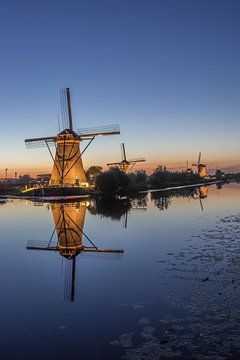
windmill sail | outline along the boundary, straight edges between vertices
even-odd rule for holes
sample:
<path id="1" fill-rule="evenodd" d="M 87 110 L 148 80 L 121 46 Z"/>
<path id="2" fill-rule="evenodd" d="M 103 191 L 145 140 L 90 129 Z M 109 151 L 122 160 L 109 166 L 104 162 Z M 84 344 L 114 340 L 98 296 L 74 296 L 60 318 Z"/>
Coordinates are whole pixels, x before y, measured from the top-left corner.
<path id="1" fill-rule="evenodd" d="M 122 159 L 124 161 L 126 161 L 126 155 L 125 146 L 123 142 L 121 145 Z"/>
<path id="2" fill-rule="evenodd" d="M 77 133 L 81 139 L 92 137 L 101 136 L 116 135 L 120 134 L 120 129 L 118 124 L 114 125 L 109 125 L 96 127 L 79 129 L 77 132 Z"/>
<path id="3" fill-rule="evenodd" d="M 131 163 L 135 162 L 133 163 L 139 162 L 143 162 L 146 160 L 143 158 L 137 158 L 135 159 L 131 159 L 127 160 Z"/>
<path id="4" fill-rule="evenodd" d="M 26 139 L 25 142 L 26 148 L 30 149 L 33 148 L 39 148 L 46 147 L 48 143 L 48 145 L 54 145 L 54 141 L 56 140 L 56 137 L 52 136 L 53 137 L 46 137 L 36 138 Z"/>

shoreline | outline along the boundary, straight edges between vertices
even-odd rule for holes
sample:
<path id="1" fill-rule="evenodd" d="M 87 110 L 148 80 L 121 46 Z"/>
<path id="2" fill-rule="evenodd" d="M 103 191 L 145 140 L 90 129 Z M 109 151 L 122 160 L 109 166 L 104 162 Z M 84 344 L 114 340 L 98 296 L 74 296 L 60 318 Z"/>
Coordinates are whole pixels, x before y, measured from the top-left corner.
<path id="1" fill-rule="evenodd" d="M 20 199 L 33 200 L 45 202 L 49 202 L 53 201 L 54 202 L 59 201 L 64 202 L 90 198 L 94 198 L 96 197 L 96 193 L 91 193 L 87 194 L 65 195 L 42 196 L 12 195 L 0 195 L 1 200 L 2 199 Z M 178 190 L 186 188 L 191 188 L 203 186 L 207 185 L 208 186 L 220 183 L 222 183 L 221 179 L 216 181 L 213 181 L 188 185 L 182 185 L 174 186 L 158 189 L 151 189 L 139 191 L 135 193 L 136 197 L 139 194 L 145 194 L 149 193 L 162 192 L 174 190 Z"/>
<path id="2" fill-rule="evenodd" d="M 174 190 L 182 189 L 186 188 L 197 187 L 208 185 L 208 186 L 213 185 L 219 183 L 223 183 L 223 181 L 221 180 L 218 180 L 214 181 L 208 182 L 193 184 L 189 185 L 185 185 L 175 186 L 158 189 L 152 189 L 140 191 L 138 193 L 144 194 L 144 193 L 148 194 L 146 193 L 160 192 Z"/>

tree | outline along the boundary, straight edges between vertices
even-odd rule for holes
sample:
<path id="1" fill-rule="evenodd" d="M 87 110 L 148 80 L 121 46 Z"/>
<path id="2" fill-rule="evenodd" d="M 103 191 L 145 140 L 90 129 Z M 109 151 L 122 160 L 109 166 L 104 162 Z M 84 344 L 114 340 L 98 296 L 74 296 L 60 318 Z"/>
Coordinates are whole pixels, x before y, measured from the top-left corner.
<path id="1" fill-rule="evenodd" d="M 111 197 L 117 194 L 121 196 L 125 195 L 128 193 L 129 189 L 130 180 L 128 176 L 122 171 L 118 168 L 112 168 L 108 171 L 106 171 L 102 173 L 97 177 L 96 181 L 96 185 L 97 189 L 101 191 L 104 196 Z"/>
<path id="2" fill-rule="evenodd" d="M 86 176 L 89 184 L 91 185 L 95 185 L 97 176 L 101 174 L 102 172 L 102 167 L 100 166 L 95 166 L 96 165 L 89 167 L 89 168 L 86 172 Z"/>

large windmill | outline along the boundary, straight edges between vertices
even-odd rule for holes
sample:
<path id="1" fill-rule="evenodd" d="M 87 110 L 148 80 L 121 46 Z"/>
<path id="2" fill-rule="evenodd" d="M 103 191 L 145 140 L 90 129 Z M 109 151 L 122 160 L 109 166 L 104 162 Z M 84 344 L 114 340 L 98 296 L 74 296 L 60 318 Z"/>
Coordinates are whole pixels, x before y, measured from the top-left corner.
<path id="1" fill-rule="evenodd" d="M 143 162 L 146 160 L 143 158 L 132 159 L 127 160 L 125 146 L 123 142 L 121 145 L 122 160 L 118 162 L 108 163 L 107 166 L 119 166 L 119 167 L 122 171 L 126 172 L 132 169 L 134 165 L 138 162 Z"/>
<path id="2" fill-rule="evenodd" d="M 73 128 L 70 93 L 70 89 L 66 88 L 61 91 L 61 106 L 62 116 L 67 124 L 67 128 L 60 132 L 56 136 L 52 136 L 37 138 L 26 139 L 25 142 L 27 148 L 36 148 L 47 147 L 53 161 L 53 168 L 49 185 L 54 186 L 66 187 L 71 186 L 79 186 L 84 187 L 88 185 L 82 161 L 82 156 L 83 154 L 94 139 L 98 136 L 107 136 L 120 134 L 120 130 L 118 125 L 101 126 L 101 127 L 81 129 L 75 132 Z M 84 149 L 80 152 L 80 141 L 87 140 L 88 142 Z M 51 145 L 55 145 L 56 151 L 54 156 L 51 149 Z"/>
<path id="3" fill-rule="evenodd" d="M 201 152 L 199 152 L 198 161 L 198 162 L 191 165 L 197 167 L 197 174 L 202 178 L 206 177 L 207 175 L 206 164 L 201 163 Z"/>
<path id="4" fill-rule="evenodd" d="M 66 259 L 65 286 L 65 299 L 67 300 L 74 301 L 75 293 L 76 265 L 76 256 L 82 253 L 88 253 L 115 254 L 117 255 L 109 259 L 119 259 L 119 254 L 123 254 L 123 250 L 99 249 L 88 236 L 83 229 L 84 225 L 87 203 L 84 201 L 79 203 L 55 203 L 51 205 L 52 212 L 55 226 L 49 241 L 45 241 L 29 240 L 27 246 L 27 250 L 41 250 L 57 252 Z M 84 245 L 83 238 L 89 243 L 89 246 Z M 55 235 L 55 233 L 57 236 L 57 240 Z"/>

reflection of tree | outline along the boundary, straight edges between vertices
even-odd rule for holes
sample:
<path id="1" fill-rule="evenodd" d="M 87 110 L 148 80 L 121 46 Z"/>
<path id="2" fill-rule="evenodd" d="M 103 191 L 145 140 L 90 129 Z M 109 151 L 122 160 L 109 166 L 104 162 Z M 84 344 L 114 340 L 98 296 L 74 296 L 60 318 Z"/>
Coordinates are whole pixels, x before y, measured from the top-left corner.
<path id="1" fill-rule="evenodd" d="M 158 196 L 160 195 L 156 196 L 155 194 L 157 193 L 154 193 L 154 196 L 152 193 L 153 197 L 152 195 L 152 199 L 154 202 L 155 206 L 156 206 L 161 210 L 167 210 L 168 208 L 171 204 L 171 197 L 165 196 Z"/>
<path id="2" fill-rule="evenodd" d="M 143 209 L 147 207 L 147 202 L 146 195 L 144 194 L 142 194 L 137 197 L 133 198 L 131 201 L 131 207 L 136 209 L 140 208 L 138 209 Z"/>
<path id="3" fill-rule="evenodd" d="M 125 215 L 127 211 L 128 212 L 131 207 L 131 203 L 129 199 L 120 200 L 112 198 L 111 199 L 99 198 L 88 207 L 89 212 L 94 215 L 99 215 L 103 217 L 111 218 L 112 220 L 116 220 L 120 221 L 123 215 Z"/>
<path id="4" fill-rule="evenodd" d="M 202 199 L 207 197 L 208 189 L 206 186 L 202 186 L 199 188 L 189 188 L 172 190 L 161 192 L 155 192 L 151 193 L 151 198 L 155 205 L 156 206 L 161 210 L 167 210 L 171 204 L 173 198 L 188 198 L 186 199 L 195 198 L 199 199 L 198 198 Z"/>

